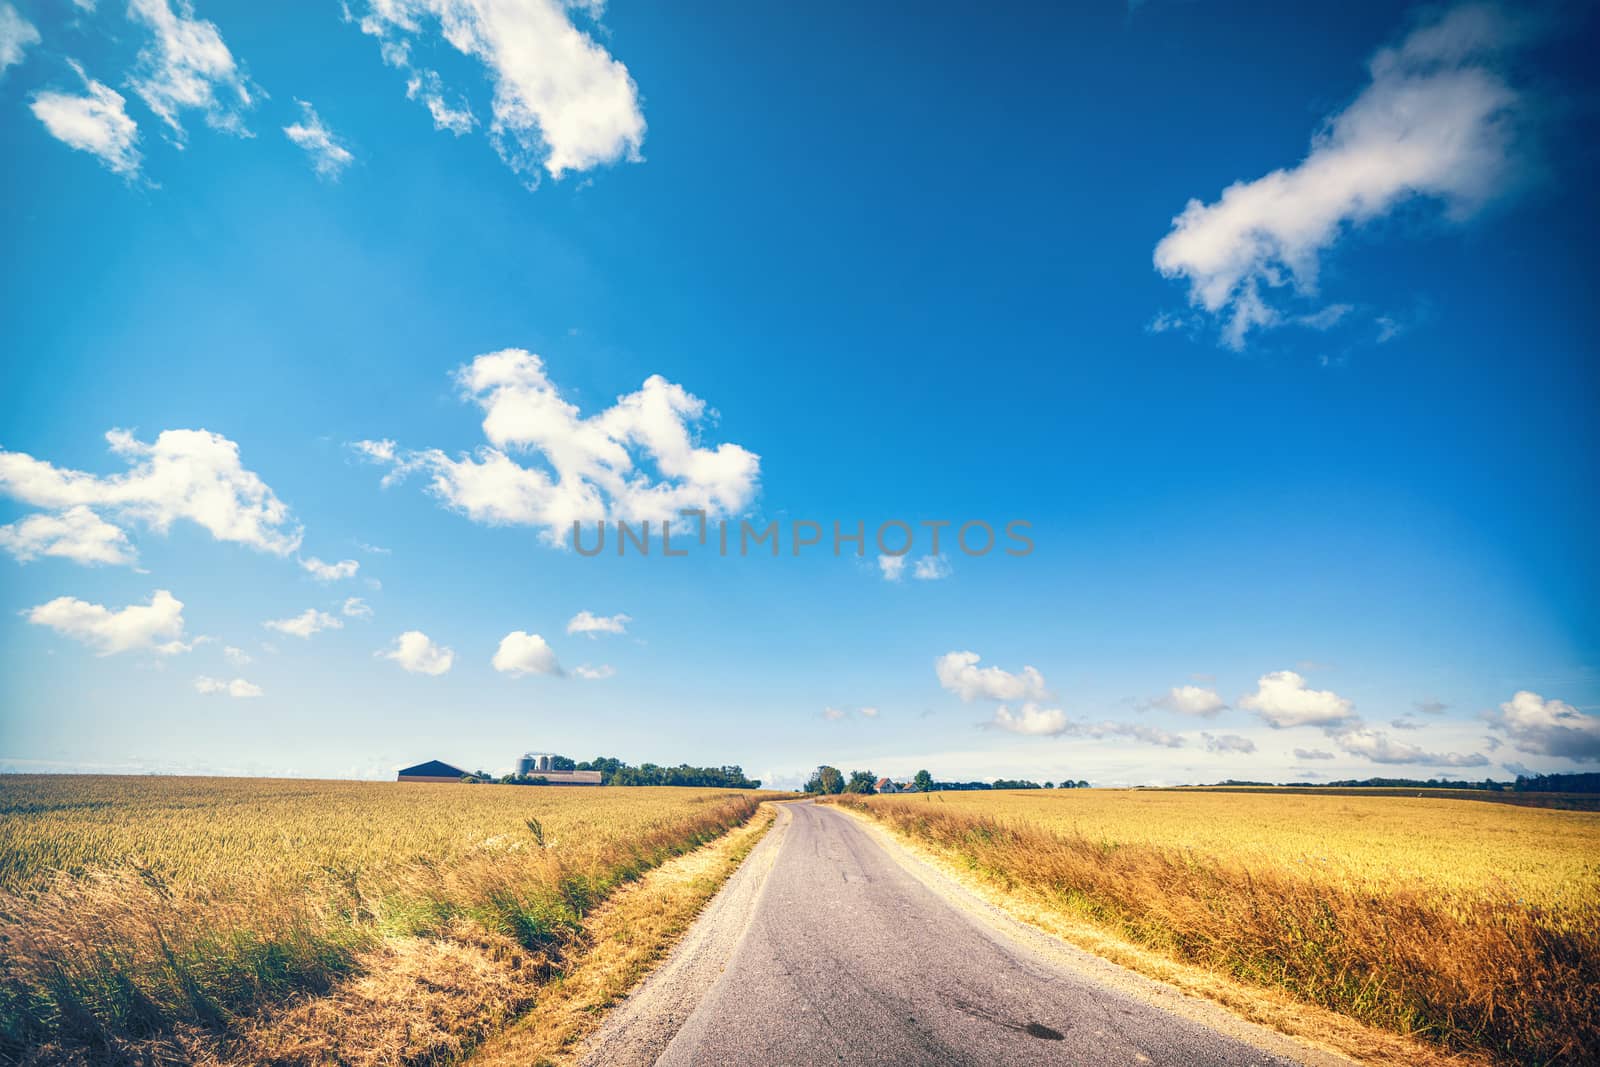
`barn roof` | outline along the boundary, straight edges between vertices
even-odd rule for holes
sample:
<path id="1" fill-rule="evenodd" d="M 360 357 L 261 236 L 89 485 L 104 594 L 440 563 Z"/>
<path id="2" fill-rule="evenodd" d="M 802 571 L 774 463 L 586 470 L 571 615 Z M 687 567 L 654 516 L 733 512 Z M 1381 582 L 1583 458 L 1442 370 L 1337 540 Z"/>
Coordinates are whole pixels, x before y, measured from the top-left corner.
<path id="1" fill-rule="evenodd" d="M 402 769 L 397 774 L 402 777 L 451 777 L 458 778 L 470 773 L 438 760 L 431 760 L 424 763 Z"/>

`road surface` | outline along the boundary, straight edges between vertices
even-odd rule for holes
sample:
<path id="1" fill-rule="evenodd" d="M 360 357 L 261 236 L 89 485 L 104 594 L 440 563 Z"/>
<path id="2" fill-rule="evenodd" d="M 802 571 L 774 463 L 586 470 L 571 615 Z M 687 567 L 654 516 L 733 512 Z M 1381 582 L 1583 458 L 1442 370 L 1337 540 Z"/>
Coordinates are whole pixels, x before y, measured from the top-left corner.
<path id="1" fill-rule="evenodd" d="M 892 841 L 885 832 L 833 807 L 805 803 L 781 805 L 778 822 L 707 909 L 670 959 L 615 1011 L 587 1048 L 584 1063 L 598 1067 L 863 1064 L 924 1065 L 1233 1065 L 1334 1064 L 1348 1061 L 1245 1023 L 1219 1009 L 1122 970 L 1003 916 Z"/>

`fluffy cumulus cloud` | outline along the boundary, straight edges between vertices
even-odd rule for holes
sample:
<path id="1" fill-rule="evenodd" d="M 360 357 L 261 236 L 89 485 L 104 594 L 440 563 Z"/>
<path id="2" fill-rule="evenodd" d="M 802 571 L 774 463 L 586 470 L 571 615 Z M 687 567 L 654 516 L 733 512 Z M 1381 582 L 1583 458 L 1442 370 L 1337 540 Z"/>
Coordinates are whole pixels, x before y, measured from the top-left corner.
<path id="1" fill-rule="evenodd" d="M 1150 706 L 1159 707 L 1182 714 L 1201 717 L 1214 717 L 1227 707 L 1227 703 L 1212 689 L 1190 684 L 1174 687 L 1166 693 L 1150 702 Z"/>
<path id="2" fill-rule="evenodd" d="M 439 450 L 405 451 L 389 440 L 361 441 L 354 446 L 368 460 L 390 467 L 384 485 L 418 472 L 428 476 L 430 491 L 447 505 L 484 524 L 540 526 L 548 543 L 561 546 L 576 522 L 589 523 L 608 519 L 635 522 L 675 519 L 683 509 L 703 509 L 711 518 L 742 512 L 756 493 L 760 457 L 736 444 L 698 445 L 694 433 L 709 416 L 703 401 L 659 376 L 651 376 L 637 392 L 620 397 L 612 407 L 583 417 L 548 378 L 541 357 L 523 350 L 510 349 L 480 356 L 456 374 L 462 393 L 484 411 L 482 427 L 490 445 L 454 458 Z M 531 459 L 528 466 L 513 456 Z"/>
<path id="3" fill-rule="evenodd" d="M 325 125 L 313 106 L 307 101 L 297 101 L 302 111 L 300 120 L 283 128 L 284 134 L 296 145 L 307 153 L 316 174 L 325 180 L 336 181 L 340 175 L 354 160 L 354 156 Z"/>
<path id="4" fill-rule="evenodd" d="M 80 508 L 121 523 L 138 521 L 163 534 L 177 519 L 197 523 L 218 540 L 242 544 L 280 556 L 294 552 L 301 542 L 301 530 L 288 509 L 258 475 L 241 466 L 238 446 L 228 438 L 202 430 L 164 430 L 153 443 L 142 443 L 125 431 L 113 430 L 106 435 L 112 451 L 131 465 L 127 473 L 105 476 L 58 467 L 24 453 L 0 451 L 0 491 L 26 504 L 54 511 L 59 522 L 102 539 L 110 536 L 84 520 Z M 131 562 L 133 554 L 126 552 L 116 561 Z"/>
<path id="5" fill-rule="evenodd" d="M 1524 36 L 1518 24 L 1489 4 L 1468 2 L 1418 25 L 1399 43 L 1376 52 L 1369 65 L 1371 80 L 1346 108 L 1330 117 L 1312 139 L 1309 154 L 1297 165 L 1229 186 L 1214 203 L 1191 200 L 1154 251 L 1154 264 L 1164 276 L 1186 280 L 1191 304 L 1221 321 L 1223 343 L 1240 349 L 1252 330 L 1297 323 L 1324 328 L 1343 316 L 1328 309 L 1287 311 L 1283 294 L 1291 291 L 1304 301 L 1315 299 L 1321 258 L 1346 232 L 1384 217 L 1408 201 L 1424 197 L 1440 202 L 1451 219 L 1466 219 L 1504 187 L 1513 169 L 1524 98 L 1505 78 L 1504 60 Z"/>
<path id="6" fill-rule="evenodd" d="M 130 605 L 116 611 L 69 596 L 60 597 L 26 611 L 24 615 L 30 623 L 47 627 L 95 649 L 99 656 L 145 651 L 161 655 L 170 655 L 189 651 L 194 643 L 184 641 L 183 603 L 166 590 L 156 590 L 149 605 Z"/>
<path id="7" fill-rule="evenodd" d="M 1257 691 L 1240 698 L 1239 707 L 1258 713 L 1264 721 L 1276 728 L 1303 726 L 1333 726 L 1354 721 L 1356 717 L 1351 701 L 1341 697 L 1331 691 L 1310 689 L 1301 674 L 1286 670 L 1263 675 L 1258 681 Z"/>
<path id="8" fill-rule="evenodd" d="M 904 556 L 895 556 L 880 554 L 877 558 L 877 564 L 883 579 L 892 582 L 898 582 L 903 579 L 906 560 Z"/>
<path id="9" fill-rule="evenodd" d="M 460 134 L 476 123 L 465 106 L 447 104 L 439 73 L 417 61 L 420 40 L 434 27 L 453 49 L 482 63 L 493 88 L 488 134 L 498 154 L 514 172 L 536 181 L 540 170 L 554 178 L 626 159 L 637 160 L 646 129 L 637 87 L 625 66 L 573 22 L 576 14 L 598 15 L 601 4 L 565 4 L 558 0 L 372 0 L 359 27 L 379 40 L 385 62 L 408 71 L 407 95 L 426 104 L 436 127 Z"/>
<path id="10" fill-rule="evenodd" d="M 388 650 L 382 650 L 376 653 L 377 657 L 391 660 L 408 672 L 438 676 L 450 671 L 454 660 L 454 650 L 436 643 L 423 632 L 413 630 L 402 633 Z"/>
<path id="11" fill-rule="evenodd" d="M 1207 751 L 1219 754 L 1249 754 L 1257 751 L 1254 741 L 1240 735 L 1232 734 L 1213 735 L 1209 733 L 1203 733 L 1202 738 Z"/>
<path id="12" fill-rule="evenodd" d="M 289 618 L 277 620 L 269 620 L 263 623 L 264 627 L 284 634 L 306 639 L 321 631 L 342 628 L 344 623 L 338 618 L 328 613 L 313 608 L 309 608 L 298 615 Z"/>
<path id="13" fill-rule="evenodd" d="M 916 560 L 913 569 L 913 577 L 918 580 L 926 581 L 939 580 L 949 576 L 953 573 L 951 565 L 943 555 L 937 556 L 924 556 Z"/>
<path id="14" fill-rule="evenodd" d="M 75 61 L 72 66 L 84 83 L 85 92 L 78 94 L 54 91 L 42 91 L 34 95 L 30 106 L 33 114 L 53 137 L 72 148 L 92 154 L 112 173 L 131 179 L 138 177 L 143 157 L 138 148 L 139 134 L 137 124 L 125 111 L 126 100 L 121 94 L 87 75 Z"/>
<path id="15" fill-rule="evenodd" d="M 1059 736 L 1069 729 L 1070 723 L 1063 709 L 1042 707 L 1033 702 L 1025 702 L 1015 712 L 1005 705 L 998 706 L 988 725 L 996 729 L 1029 736 Z"/>
<path id="16" fill-rule="evenodd" d="M 612 666 L 604 664 L 596 666 L 585 664 L 576 667 L 573 671 L 574 676 L 582 680 L 604 680 L 614 676 L 615 671 Z"/>
<path id="17" fill-rule="evenodd" d="M 541 635 L 528 633 L 519 630 L 507 634 L 501 641 L 492 659 L 494 670 L 517 677 L 532 674 L 550 676 L 561 676 L 565 673 L 559 663 L 555 652 Z"/>
<path id="18" fill-rule="evenodd" d="M 1394 740 L 1385 731 L 1364 727 L 1356 727 L 1333 735 L 1334 743 L 1348 754 L 1361 757 L 1380 764 L 1410 764 L 1441 767 L 1474 767 L 1487 765 L 1489 760 L 1481 754 L 1436 753 L 1428 751 L 1419 746 Z"/>
<path id="19" fill-rule="evenodd" d="M 226 680 L 217 679 L 205 676 L 198 676 L 193 683 L 198 693 L 210 695 L 223 695 L 238 699 L 262 697 L 263 693 L 262 687 L 241 678 Z"/>
<path id="20" fill-rule="evenodd" d="M 602 634 L 620 635 L 626 633 L 626 627 L 632 620 L 629 615 L 621 613 L 609 616 L 597 616 L 586 610 L 578 612 L 567 624 L 566 629 L 567 634 L 584 634 L 592 637 Z"/>
<path id="21" fill-rule="evenodd" d="M 0 78 L 12 66 L 21 62 L 27 50 L 41 41 L 41 37 L 36 27 L 26 19 L 10 3 L 0 3 Z"/>
<path id="22" fill-rule="evenodd" d="M 1020 673 L 1014 674 L 997 667 L 979 667 L 980 655 L 969 651 L 952 651 L 935 660 L 935 671 L 940 685 L 966 702 L 981 699 L 1001 701 L 1036 701 L 1049 698 L 1042 675 L 1033 667 L 1025 666 Z"/>
<path id="23" fill-rule="evenodd" d="M 373 614 L 373 609 L 362 597 L 348 597 L 341 606 L 341 612 L 345 617 L 362 618 L 370 618 Z"/>
<path id="24" fill-rule="evenodd" d="M 252 662 L 252 657 L 242 649 L 234 646 L 225 646 L 223 649 L 224 656 L 233 664 L 239 666 L 247 665 Z"/>
<path id="25" fill-rule="evenodd" d="M 354 577 L 359 570 L 359 562 L 354 560 L 343 560 L 336 563 L 327 563 L 316 557 L 308 557 L 300 560 L 300 566 L 317 580 L 323 582 L 330 582 Z"/>
<path id="26" fill-rule="evenodd" d="M 130 85 L 149 108 L 165 122 L 180 143 L 186 134 L 179 118 L 183 111 L 199 110 L 210 127 L 248 137 L 241 114 L 254 105 L 253 90 L 214 23 L 197 18 L 189 0 L 130 0 L 128 17 L 148 30 L 149 40 L 141 51 Z"/>
<path id="27" fill-rule="evenodd" d="M 1517 691 L 1511 700 L 1500 705 L 1498 713 L 1489 716 L 1492 728 L 1503 732 L 1514 748 L 1521 752 L 1562 757 L 1581 762 L 1600 762 L 1600 716 L 1582 712 L 1559 699 L 1548 699 L 1529 691 Z"/>
<path id="28" fill-rule="evenodd" d="M 55 514 L 39 513 L 0 528 L 0 547 L 24 563 L 42 556 L 65 558 L 81 564 L 133 564 L 137 558 L 123 530 L 103 520 L 86 506 L 78 505 Z"/>

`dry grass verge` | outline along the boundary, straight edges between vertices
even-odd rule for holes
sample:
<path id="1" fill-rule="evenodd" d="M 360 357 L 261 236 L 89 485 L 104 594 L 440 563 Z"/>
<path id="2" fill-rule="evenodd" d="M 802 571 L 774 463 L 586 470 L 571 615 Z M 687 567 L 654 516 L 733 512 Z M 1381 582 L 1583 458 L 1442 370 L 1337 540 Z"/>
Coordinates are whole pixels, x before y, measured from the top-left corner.
<path id="1" fill-rule="evenodd" d="M 1226 857 L 1158 845 L 1094 840 L 1076 832 L 919 804 L 844 799 L 844 804 L 876 818 L 909 839 L 948 854 L 995 884 L 1036 895 L 1055 910 L 1171 960 L 1198 967 L 1451 1050 L 1486 1054 L 1503 1062 L 1535 1064 L 1600 1063 L 1600 1005 L 1593 992 L 1600 980 L 1600 903 L 1589 898 L 1553 907 L 1528 906 L 1490 893 L 1425 892 L 1408 883 L 1383 892 L 1311 878 L 1276 868 L 1252 869 Z"/>
<path id="2" fill-rule="evenodd" d="M 708 846 L 664 864 L 637 883 L 619 892 L 585 923 L 584 952 L 562 977 L 541 989 L 535 1006 L 517 1025 L 487 1041 L 470 1060 L 471 1067 L 526 1067 L 530 1065 L 566 1065 L 577 1061 L 580 1043 L 602 1024 L 605 1010 L 627 995 L 671 949 L 771 826 L 774 815 L 770 806 L 750 822 Z"/>

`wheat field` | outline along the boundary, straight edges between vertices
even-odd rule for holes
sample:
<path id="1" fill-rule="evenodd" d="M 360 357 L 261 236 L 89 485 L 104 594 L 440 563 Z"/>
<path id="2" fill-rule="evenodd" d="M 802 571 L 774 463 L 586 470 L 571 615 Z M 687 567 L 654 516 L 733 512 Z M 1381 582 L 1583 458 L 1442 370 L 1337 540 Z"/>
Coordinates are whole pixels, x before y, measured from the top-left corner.
<path id="1" fill-rule="evenodd" d="M 537 787 L 231 779 L 3 776 L 0 790 L 0 1062 L 279 1061 L 448 1062 L 522 1010 L 576 949 L 582 918 L 624 882 L 749 820 L 761 795 L 708 789 Z M 355 985 L 388 1026 L 345 1035 L 357 1047 L 334 1050 L 318 1045 L 317 998 Z M 391 1000 L 415 1002 L 398 1017 L 408 1035 L 395 1038 Z"/>
<path id="2" fill-rule="evenodd" d="M 1031 894 L 1049 907 L 1162 955 L 1454 1050 L 1483 1054 L 1503 1063 L 1600 1063 L 1600 814 L 1428 798 L 1243 794 L 1148 790 L 1029 790 L 845 798 L 843 802 L 956 859 L 1011 892 Z"/>

